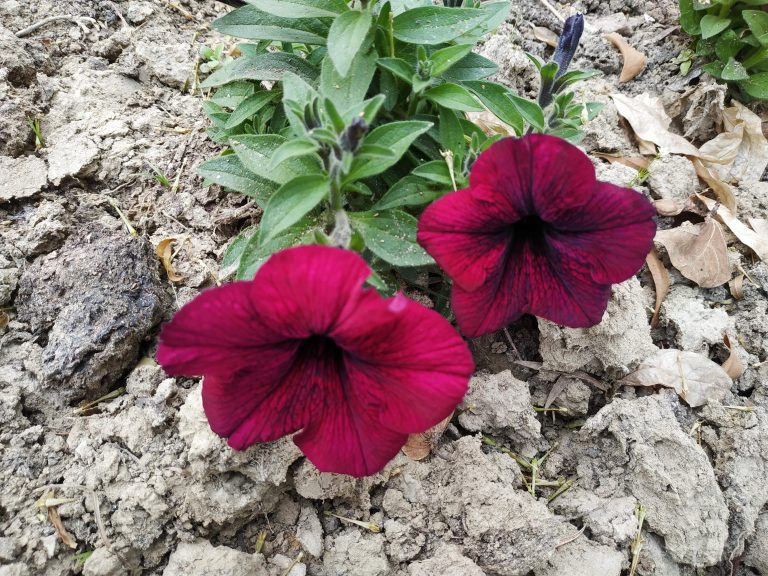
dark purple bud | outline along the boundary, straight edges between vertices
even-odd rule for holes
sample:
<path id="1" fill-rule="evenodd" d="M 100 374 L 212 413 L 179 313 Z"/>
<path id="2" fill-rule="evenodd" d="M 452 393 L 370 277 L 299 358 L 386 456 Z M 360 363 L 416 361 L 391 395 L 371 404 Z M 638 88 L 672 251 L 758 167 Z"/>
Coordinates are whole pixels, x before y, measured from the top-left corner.
<path id="1" fill-rule="evenodd" d="M 579 13 L 570 17 L 565 21 L 558 45 L 552 59 L 559 67 L 556 77 L 563 75 L 567 70 L 574 56 L 577 49 L 584 30 L 584 16 Z"/>
<path id="2" fill-rule="evenodd" d="M 363 117 L 357 117 L 348 125 L 342 134 L 339 143 L 340 147 L 344 150 L 352 153 L 356 152 L 369 128 Z"/>

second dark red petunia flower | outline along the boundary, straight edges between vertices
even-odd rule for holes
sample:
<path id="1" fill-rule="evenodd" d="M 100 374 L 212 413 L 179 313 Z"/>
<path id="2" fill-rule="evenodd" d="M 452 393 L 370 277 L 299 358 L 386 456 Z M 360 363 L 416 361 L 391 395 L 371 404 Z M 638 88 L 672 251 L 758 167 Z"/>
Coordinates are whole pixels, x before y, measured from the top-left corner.
<path id="1" fill-rule="evenodd" d="M 482 153 L 472 168 L 469 188 L 449 194 L 429 206 L 420 218 L 418 240 L 454 282 L 452 304 L 460 327 L 465 334 L 472 337 L 495 331 L 528 313 L 571 327 L 588 327 L 600 322 L 611 293 L 611 284 L 627 280 L 639 270 L 651 248 L 656 229 L 654 207 L 643 195 L 633 190 L 598 181 L 589 158 L 576 147 L 559 138 L 543 135 L 531 135 L 520 139 L 508 138 L 498 142 Z"/>

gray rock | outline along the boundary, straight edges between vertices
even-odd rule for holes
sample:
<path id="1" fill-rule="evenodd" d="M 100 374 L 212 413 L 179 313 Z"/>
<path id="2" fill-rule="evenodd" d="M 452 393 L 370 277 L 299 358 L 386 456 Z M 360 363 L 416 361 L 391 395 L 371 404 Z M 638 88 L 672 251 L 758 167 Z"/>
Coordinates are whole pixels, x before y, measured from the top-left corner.
<path id="1" fill-rule="evenodd" d="M 566 574 L 570 576 L 620 576 L 625 555 L 611 547 L 593 543 L 585 538 L 581 537 L 574 541 L 557 548 L 555 552 L 549 559 L 546 566 L 539 570 L 535 571 L 535 576 L 561 576 Z"/>
<path id="2" fill-rule="evenodd" d="M 5 562 L 11 562 L 15 559 L 20 547 L 19 543 L 16 538 L 4 536 L 5 537 L 0 537 L 0 561 Z M 2 400 L 0 406 L 5 406 L 9 404 L 6 398 L 0 397 Z M 10 420 L 2 417 L 2 413 L 0 413 L 0 423 L 6 422 Z"/>
<path id="3" fill-rule="evenodd" d="M 663 537 L 669 555 L 677 562 L 699 567 L 711 566 L 720 562 L 728 535 L 728 509 L 705 451 L 678 425 L 674 410 L 681 408 L 675 393 L 670 391 L 629 401 L 616 399 L 591 418 L 580 432 L 587 451 L 577 466 L 580 485 L 602 497 L 613 498 L 629 494 L 647 508 L 646 522 L 649 530 Z M 595 458 L 588 457 L 594 451 Z"/>
<path id="4" fill-rule="evenodd" d="M 643 536 L 644 542 L 643 546 L 640 552 L 640 559 L 638 565 L 638 572 L 644 576 L 681 576 L 680 568 L 669 556 L 665 549 L 663 540 L 651 533 L 646 532 Z"/>
<path id="5" fill-rule="evenodd" d="M 282 554 L 276 554 L 269 558 L 270 575 L 275 576 L 306 576 L 307 572 L 307 567 L 304 563 L 296 561 Z"/>
<path id="6" fill-rule="evenodd" d="M 249 554 L 223 546 L 214 547 L 211 543 L 206 540 L 199 539 L 189 543 L 182 542 L 171 555 L 167 566 L 163 572 L 163 576 L 266 576 L 266 568 L 263 556 L 259 554 Z"/>
<path id="7" fill-rule="evenodd" d="M 461 548 L 457 546 L 448 544 L 444 544 L 436 550 L 433 556 L 428 559 L 412 563 L 408 566 L 409 576 L 485 576 L 485 572 L 476 564 L 471 560 L 462 554 Z"/>
<path id="8" fill-rule="evenodd" d="M 99 152 L 99 148 L 91 137 L 78 131 L 74 124 L 70 124 L 63 127 L 49 136 L 47 141 L 48 161 L 48 178 L 54 185 L 58 185 L 66 177 L 88 176 L 95 171 Z"/>
<path id="9" fill-rule="evenodd" d="M 353 574 L 357 576 L 389 576 L 392 572 L 384 549 L 385 545 L 385 537 L 381 534 L 362 533 L 358 528 L 348 528 L 337 536 L 327 540 L 325 553 L 323 557 L 323 565 L 328 575 L 337 574 Z"/>
<path id="10" fill-rule="evenodd" d="M 106 547 L 102 547 L 96 549 L 90 557 L 85 562 L 83 568 L 83 576 L 121 576 L 126 573 L 122 560 Z"/>
<path id="11" fill-rule="evenodd" d="M 755 568 L 761 574 L 768 574 L 768 511 L 764 511 L 759 517 L 755 527 L 755 536 L 748 550 L 744 563 L 748 566 Z"/>
<path id="12" fill-rule="evenodd" d="M 156 42 L 143 40 L 135 43 L 134 47 L 136 54 L 145 67 L 148 73 L 162 83 L 170 87 L 181 89 L 185 86 L 192 73 L 194 64 L 194 58 L 191 52 L 189 43 L 167 44 L 160 44 Z"/>
<path id="13" fill-rule="evenodd" d="M 687 200 L 690 196 L 698 191 L 699 185 L 698 177 L 691 161 L 685 156 L 665 154 L 653 161 L 649 168 L 648 185 L 660 198 L 674 200 Z"/>
<path id="14" fill-rule="evenodd" d="M 0 253 L 0 306 L 3 306 L 11 302 L 12 296 L 17 287 L 20 274 L 19 268 L 6 256 Z"/>
<path id="15" fill-rule="evenodd" d="M 710 346 L 722 343 L 723 335 L 727 333 L 734 333 L 734 323 L 726 311 L 720 308 L 712 308 L 699 294 L 695 289 L 682 285 L 675 285 L 670 290 L 662 306 L 662 317 L 670 326 L 674 335 L 674 342 L 679 349 L 692 352 L 708 354 Z"/>
<path id="16" fill-rule="evenodd" d="M 323 537 L 323 529 L 315 509 L 310 506 L 304 506 L 301 510 L 298 521 L 296 533 L 297 540 L 301 543 L 306 552 L 317 558 L 321 557 L 324 548 Z"/>
<path id="17" fill-rule="evenodd" d="M 128 7 L 126 11 L 126 19 L 133 24 L 137 25 L 145 22 L 147 18 L 153 14 L 154 10 L 151 4 L 147 2 L 132 1 L 128 3 Z"/>
<path id="18" fill-rule="evenodd" d="M 106 391 L 135 362 L 141 344 L 149 332 L 159 321 L 168 300 L 158 275 L 158 263 L 151 245 L 145 239 L 131 237 L 123 230 L 112 231 L 97 225 L 88 225 L 70 237 L 58 253 L 39 258 L 25 270 L 19 282 L 17 305 L 19 319 L 28 322 L 37 333 L 49 331 L 48 342 L 43 355 L 43 376 L 46 386 L 60 390 L 63 400 L 69 401 Z"/>
<path id="19" fill-rule="evenodd" d="M 547 446 L 541 435 L 541 425 L 535 416 L 528 385 L 512 376 L 511 371 L 507 370 L 498 374 L 479 374 L 471 379 L 468 392 L 464 400 L 463 409 L 459 416 L 459 423 L 470 432 L 480 432 L 504 436 L 511 440 L 515 449 L 527 456 L 533 456 L 538 451 Z"/>
<path id="20" fill-rule="evenodd" d="M 31 197 L 39 192 L 47 183 L 46 173 L 47 169 L 45 162 L 36 156 L 25 156 L 14 159 L 6 156 L 0 156 L 0 203 Z"/>
<path id="21" fill-rule="evenodd" d="M 41 254 L 50 252 L 60 247 L 64 241 L 69 231 L 69 216 L 63 206 L 59 202 L 43 201 L 38 206 L 28 223 L 29 228 L 23 239 L 19 242 L 18 247 L 28 258 Z"/>

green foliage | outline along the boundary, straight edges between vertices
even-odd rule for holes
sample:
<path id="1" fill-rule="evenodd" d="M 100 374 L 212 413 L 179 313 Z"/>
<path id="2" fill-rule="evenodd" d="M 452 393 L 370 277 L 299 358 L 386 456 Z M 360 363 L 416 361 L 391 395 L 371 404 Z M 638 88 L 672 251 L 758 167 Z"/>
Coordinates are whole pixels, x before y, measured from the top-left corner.
<path id="1" fill-rule="evenodd" d="M 241 279 L 250 279 L 272 252 L 307 242 L 339 245 L 361 252 L 376 272 L 369 282 L 384 292 L 395 290 L 399 281 L 416 278 L 419 269 L 434 263 L 416 241 L 418 215 L 428 204 L 447 193 L 468 185 L 469 170 L 479 154 L 501 136 L 486 134 L 468 118 L 469 113 L 489 111 L 519 136 L 529 132 L 555 133 L 572 140 L 580 139 L 579 126 L 597 113 L 595 107 L 574 102 L 566 87 L 592 73 L 573 71 L 556 78 L 557 65 L 546 68 L 552 102 L 543 105 L 515 94 L 510 88 L 486 79 L 497 71 L 495 64 L 472 51 L 476 43 L 505 20 L 510 3 L 448 0 L 438 7 L 429 0 L 389 0 L 346 2 L 339 0 L 249 0 L 249 4 L 215 21 L 216 30 L 250 41 L 239 45 L 240 57 L 216 69 L 201 86 L 216 89 L 203 108 L 211 121 L 210 138 L 227 148 L 223 154 L 202 164 L 199 169 L 207 183 L 215 183 L 253 198 L 264 211 L 260 225 L 246 229 L 232 242 L 224 258 L 223 269 Z"/>
<path id="2" fill-rule="evenodd" d="M 704 62 L 703 69 L 720 81 L 727 82 L 746 100 L 768 100 L 768 11 L 759 8 L 768 6 L 768 0 L 712 0 L 705 2 L 698 0 L 679 0 L 681 15 L 681 28 L 694 38 L 693 50 L 680 59 L 682 71 L 687 72 L 693 59 L 699 58 Z"/>

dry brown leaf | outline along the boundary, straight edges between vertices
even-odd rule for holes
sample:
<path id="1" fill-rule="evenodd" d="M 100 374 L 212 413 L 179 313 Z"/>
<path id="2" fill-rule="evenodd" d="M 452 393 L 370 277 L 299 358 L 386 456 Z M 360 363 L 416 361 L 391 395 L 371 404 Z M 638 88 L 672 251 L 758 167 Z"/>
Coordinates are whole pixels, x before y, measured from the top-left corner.
<path id="1" fill-rule="evenodd" d="M 687 278 L 695 282 L 703 288 L 711 288 L 719 286 L 729 281 L 731 277 L 729 261 L 727 253 L 727 246 L 722 228 L 718 222 L 709 216 L 704 223 L 695 225 L 687 223 L 677 228 L 657 232 L 655 239 L 665 247 L 669 255 L 671 263 Z"/>
<path id="2" fill-rule="evenodd" d="M 711 165 L 706 163 L 700 158 L 690 158 L 693 164 L 698 177 L 706 183 L 716 194 L 720 203 L 732 211 L 736 210 L 737 203 L 733 188 L 727 183 L 722 181 L 715 171 L 712 170 Z"/>
<path id="3" fill-rule="evenodd" d="M 745 369 L 744 365 L 734 349 L 727 334 L 723 335 L 723 341 L 730 353 L 728 359 L 722 364 L 722 368 L 728 375 L 731 379 L 736 380 L 743 375 Z"/>
<path id="4" fill-rule="evenodd" d="M 620 75 L 619 82 L 622 83 L 630 81 L 640 74 L 645 69 L 647 62 L 647 56 L 633 47 L 620 35 L 616 31 L 605 35 L 605 37 L 613 46 L 619 50 L 623 58 L 623 67 Z"/>
<path id="5" fill-rule="evenodd" d="M 467 118 L 478 126 L 486 135 L 491 136 L 499 134 L 506 136 L 516 137 L 516 133 L 511 127 L 497 119 L 495 115 L 486 110 L 483 112 L 471 112 L 467 113 Z"/>
<path id="6" fill-rule="evenodd" d="M 667 115 L 659 98 L 654 98 L 645 93 L 632 98 L 619 93 L 611 95 L 620 115 L 626 119 L 640 140 L 650 142 L 659 147 L 666 153 L 699 156 L 699 150 L 681 136 L 668 131 L 672 119 Z"/>
<path id="7" fill-rule="evenodd" d="M 679 396 L 692 408 L 704 405 L 711 401 L 721 401 L 733 384 L 730 376 L 718 365 L 704 356 L 691 352 L 669 349 L 664 349 L 642 362 L 638 370 L 621 380 L 620 384 L 635 386 L 661 386 L 675 389 Z"/>
<path id="8" fill-rule="evenodd" d="M 56 533 L 64 545 L 65 545 L 73 549 L 77 548 L 77 544 L 73 537 L 71 536 L 63 525 L 59 514 L 56 507 L 48 507 L 47 512 L 48 518 L 54 528 Z"/>
<path id="9" fill-rule="evenodd" d="M 729 290 L 731 294 L 735 300 L 742 300 L 744 297 L 744 291 L 743 286 L 745 278 L 745 274 L 741 274 L 728 282 Z"/>
<path id="10" fill-rule="evenodd" d="M 172 248 L 177 239 L 174 237 L 162 239 L 156 247 L 156 254 L 160 259 L 166 271 L 168 278 L 171 282 L 179 282 L 185 278 L 176 272 L 172 262 L 174 256 Z"/>
<path id="11" fill-rule="evenodd" d="M 741 242 L 752 249 L 762 261 L 768 261 L 768 237 L 762 236 L 742 222 L 725 206 L 720 206 L 717 211 L 716 215 L 733 233 Z M 701 195 L 697 194 L 697 196 L 706 206 L 710 211 L 715 207 L 716 201 Z"/>
<path id="12" fill-rule="evenodd" d="M 660 308 L 668 292 L 670 285 L 670 279 L 668 271 L 664 266 L 659 257 L 657 252 L 654 248 L 647 256 L 646 261 L 654 282 L 656 293 L 656 297 L 654 313 L 651 322 L 651 327 L 656 327 L 659 319 Z"/>
<path id="13" fill-rule="evenodd" d="M 556 48 L 559 41 L 559 36 L 554 32 L 547 28 L 538 26 L 533 26 L 532 28 L 533 34 L 536 39 L 546 43 L 549 47 Z"/>
<path id="14" fill-rule="evenodd" d="M 606 160 L 612 164 L 617 163 L 627 166 L 636 170 L 647 169 L 650 165 L 652 160 L 642 156 L 623 156 L 619 154 L 603 153 L 598 152 L 593 155 L 605 160 Z"/>
<path id="15" fill-rule="evenodd" d="M 438 442 L 453 417 L 453 412 L 449 417 L 423 433 L 409 435 L 408 439 L 402 450 L 404 454 L 413 460 L 418 461 L 426 458 L 437 445 Z"/>
<path id="16" fill-rule="evenodd" d="M 660 216 L 669 217 L 676 216 L 682 213 L 686 208 L 686 203 L 680 200 L 666 199 L 660 199 L 653 202 L 657 212 Z"/>

